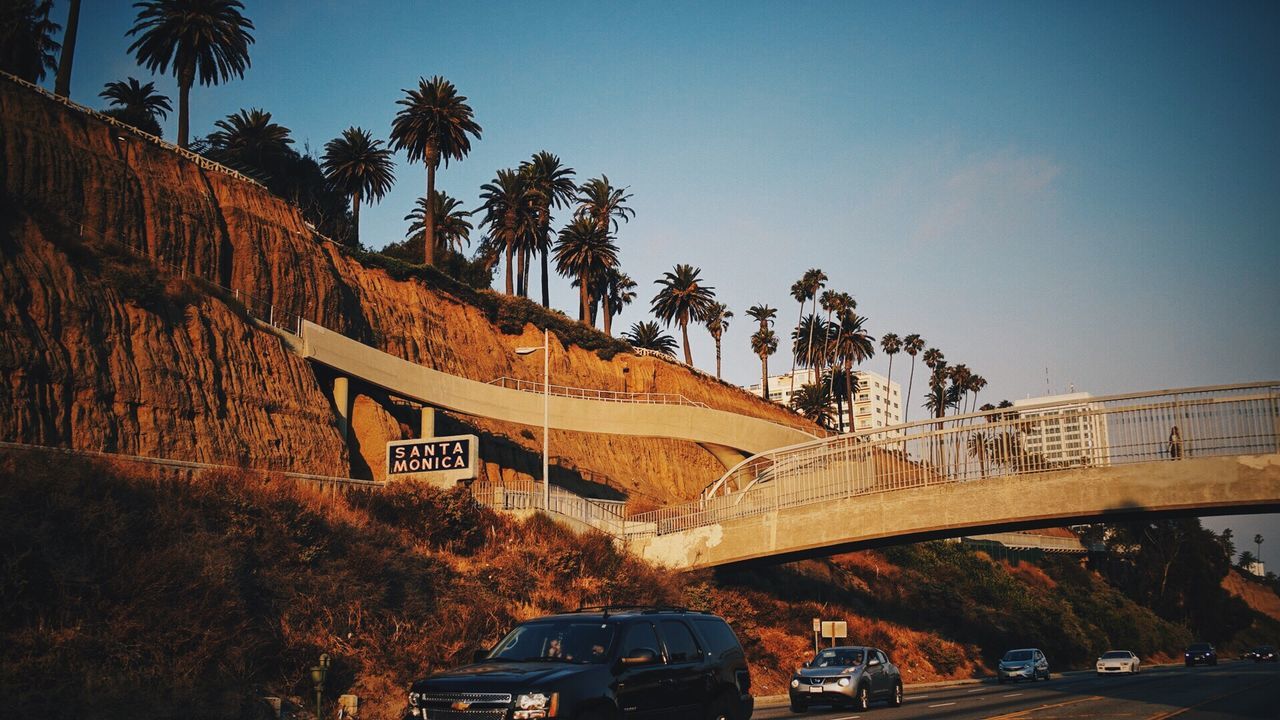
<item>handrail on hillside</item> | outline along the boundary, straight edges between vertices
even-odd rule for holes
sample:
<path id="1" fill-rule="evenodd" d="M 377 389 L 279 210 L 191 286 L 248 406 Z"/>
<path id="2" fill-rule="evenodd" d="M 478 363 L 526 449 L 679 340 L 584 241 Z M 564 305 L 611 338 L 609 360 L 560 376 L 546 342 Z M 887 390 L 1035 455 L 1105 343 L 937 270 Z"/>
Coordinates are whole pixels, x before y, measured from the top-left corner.
<path id="1" fill-rule="evenodd" d="M 547 393 L 553 396 L 626 403 L 680 405 L 705 408 L 710 407 L 705 403 L 691 400 L 680 394 L 668 393 L 650 393 L 626 392 L 566 386 L 549 384 Z M 490 381 L 487 384 L 520 391 L 541 394 L 545 391 L 542 383 L 503 376 Z"/>

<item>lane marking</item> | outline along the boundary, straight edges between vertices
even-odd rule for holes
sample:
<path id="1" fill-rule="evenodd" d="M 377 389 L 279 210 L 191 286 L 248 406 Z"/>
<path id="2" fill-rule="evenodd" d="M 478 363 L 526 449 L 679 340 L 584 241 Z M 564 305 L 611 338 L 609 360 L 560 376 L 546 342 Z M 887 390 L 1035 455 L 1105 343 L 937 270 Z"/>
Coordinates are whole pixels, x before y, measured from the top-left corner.
<path id="1" fill-rule="evenodd" d="M 829 719 L 832 720 L 856 720 L 862 716 L 859 715 L 855 715 L 853 716 L 849 716 Z"/>
<path id="2" fill-rule="evenodd" d="M 974 689 L 966 691 L 966 693 L 970 693 L 981 692 L 986 689 L 984 688 L 977 688 L 979 689 Z"/>
<path id="3" fill-rule="evenodd" d="M 1028 708 L 1001 715 L 986 718 L 985 720 L 1010 720 L 1023 717 L 1029 713 L 1069 706 L 1078 703 L 1103 699 L 1103 696 L 1089 696 L 1091 697 L 1080 698 L 1055 704 L 1043 705 L 1033 708 Z"/>
<path id="4" fill-rule="evenodd" d="M 1014 697 L 1018 697 L 1023 695 L 1023 693 L 1014 693 L 1010 694 L 1006 694 L 1002 696 L 1007 698 Z"/>
<path id="5" fill-rule="evenodd" d="M 951 706 L 956 704 L 956 702 L 947 702 L 949 703 L 944 703 L 932 704 L 927 707 L 931 708 L 935 708 L 942 707 Z"/>
<path id="6" fill-rule="evenodd" d="M 1264 681 L 1245 687 L 1241 689 L 1229 692 L 1208 699 L 1196 704 L 1176 710 L 1159 713 L 1150 716 L 1145 720 L 1165 720 L 1182 714 L 1191 710 L 1199 708 L 1207 704 L 1235 695 L 1239 694 L 1270 684 L 1272 681 Z"/>

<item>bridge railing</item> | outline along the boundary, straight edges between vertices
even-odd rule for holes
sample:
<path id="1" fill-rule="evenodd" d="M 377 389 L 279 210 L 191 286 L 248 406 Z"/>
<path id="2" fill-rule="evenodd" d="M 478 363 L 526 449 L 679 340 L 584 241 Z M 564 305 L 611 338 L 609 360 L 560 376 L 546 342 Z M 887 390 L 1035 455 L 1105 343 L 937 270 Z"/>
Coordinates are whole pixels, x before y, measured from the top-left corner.
<path id="1" fill-rule="evenodd" d="M 626 522 L 624 512 L 625 502 L 589 499 L 555 486 L 551 488 L 548 507 L 542 486 L 531 482 L 500 485 L 485 481 L 478 481 L 470 485 L 471 496 L 481 503 L 499 511 L 526 510 L 543 510 L 568 517 L 614 536 L 623 536 Z"/>
<path id="2" fill-rule="evenodd" d="M 688 399 L 681 394 L 626 392 L 566 386 L 551 384 L 547 393 L 553 396 L 586 399 L 599 401 L 628 403 L 682 405 L 706 408 L 708 404 Z M 542 382 L 523 380 L 505 376 L 490 381 L 488 384 L 521 391 L 542 394 L 543 386 Z"/>
<path id="3" fill-rule="evenodd" d="M 1024 406 L 929 420 L 809 442 L 757 455 L 732 469 L 699 500 L 640 514 L 630 519 L 626 528 L 631 535 L 664 534 L 772 511 L 860 495 L 1010 476 L 1029 476 L 1062 470 L 1214 456 L 1276 453 L 1280 444 L 1280 383 L 1271 382 L 1138 393 Z"/>

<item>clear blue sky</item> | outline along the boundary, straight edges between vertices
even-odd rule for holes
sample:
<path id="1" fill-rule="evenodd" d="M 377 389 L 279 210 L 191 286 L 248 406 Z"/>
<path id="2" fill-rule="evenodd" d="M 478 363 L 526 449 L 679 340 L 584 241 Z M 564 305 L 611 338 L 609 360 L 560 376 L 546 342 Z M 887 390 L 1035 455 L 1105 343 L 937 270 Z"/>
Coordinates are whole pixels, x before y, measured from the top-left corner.
<path id="1" fill-rule="evenodd" d="M 469 157 L 440 170 L 438 186 L 474 207 L 481 184 L 539 150 L 555 152 L 584 179 L 602 174 L 632 191 L 636 218 L 618 233 L 623 268 L 641 285 L 639 299 L 614 322 L 618 331 L 646 318 L 654 280 L 678 262 L 695 264 L 736 315 L 725 338 L 725 378 L 740 385 L 759 380 L 745 308 L 763 302 L 779 308 L 782 329 L 798 314 L 787 290 L 808 267 L 825 269 L 832 288 L 853 293 L 873 335 L 915 332 L 989 380 L 983 401 L 1045 394 L 1073 388 L 1097 394 L 1280 378 L 1280 4 L 1273 2 L 746 3 L 248 2 L 245 13 L 257 26 L 246 78 L 193 91 L 192 134 L 209 133 L 215 120 L 245 107 L 265 108 L 315 153 L 350 124 L 386 138 L 402 92 L 423 76 L 444 75 L 467 96 L 484 131 Z M 72 96 L 98 108 L 97 91 L 109 80 L 150 77 L 125 52 L 135 12 L 125 1 L 85 0 Z M 405 215 L 425 186 L 425 170 L 400 158 L 394 192 L 363 213 L 362 239 L 373 248 L 404 237 Z M 693 331 L 695 363 L 712 369 L 715 351 L 706 332 Z M 552 304 L 572 313 L 575 296 L 564 278 L 552 279 Z M 172 77 L 160 77 L 157 86 L 177 100 Z M 772 367 L 790 367 L 785 342 Z M 1280 548 L 1280 520 L 1264 529 Z M 887 361 L 878 356 L 867 367 L 884 373 Z M 66 2 L 57 2 L 55 21 L 65 21 Z M 174 138 L 177 118 L 171 115 L 164 132 Z"/>

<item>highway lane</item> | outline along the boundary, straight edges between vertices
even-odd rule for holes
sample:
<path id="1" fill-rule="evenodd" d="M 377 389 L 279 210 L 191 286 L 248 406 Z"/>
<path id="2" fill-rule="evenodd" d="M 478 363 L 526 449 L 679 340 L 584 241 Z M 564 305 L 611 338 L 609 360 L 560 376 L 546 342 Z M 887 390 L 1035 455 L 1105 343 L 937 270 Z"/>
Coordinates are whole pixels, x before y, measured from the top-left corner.
<path id="1" fill-rule="evenodd" d="M 1280 665 L 1226 661 L 1215 667 L 1195 667 L 1169 666 L 1145 669 L 1137 676 L 1096 676 L 1092 673 L 1055 674 L 1049 682 L 1042 681 L 1000 685 L 989 679 L 979 683 L 906 687 L 903 707 L 890 709 L 884 702 L 874 703 L 869 711 L 860 714 L 844 709 L 818 706 L 803 714 L 792 714 L 786 706 L 762 701 L 752 718 L 767 720 L 778 718 L 804 718 L 808 720 L 896 720 L 915 717 L 936 720 L 1069 720 L 1088 718 L 1117 718 L 1139 720 L 1246 718 L 1280 719 Z"/>

